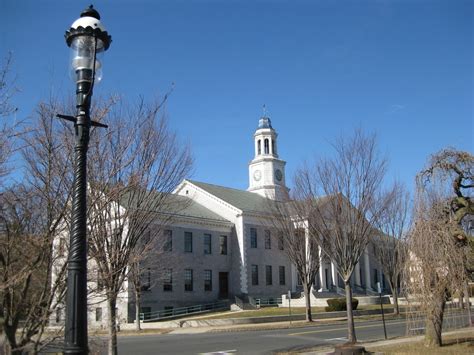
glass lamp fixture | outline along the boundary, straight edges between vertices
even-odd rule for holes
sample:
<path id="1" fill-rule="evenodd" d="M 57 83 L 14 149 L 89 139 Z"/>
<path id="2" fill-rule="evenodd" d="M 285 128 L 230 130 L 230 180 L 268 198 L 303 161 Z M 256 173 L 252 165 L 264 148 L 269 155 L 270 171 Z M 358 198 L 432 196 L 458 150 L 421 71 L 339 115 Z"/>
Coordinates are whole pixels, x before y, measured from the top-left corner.
<path id="1" fill-rule="evenodd" d="M 102 58 L 103 54 L 109 47 L 111 42 L 111 38 L 100 21 L 100 14 L 91 6 L 81 13 L 80 18 L 75 21 L 65 35 L 67 44 L 71 48 L 70 69 L 71 78 L 76 82 L 84 81 L 95 82 L 99 82 L 102 78 Z"/>

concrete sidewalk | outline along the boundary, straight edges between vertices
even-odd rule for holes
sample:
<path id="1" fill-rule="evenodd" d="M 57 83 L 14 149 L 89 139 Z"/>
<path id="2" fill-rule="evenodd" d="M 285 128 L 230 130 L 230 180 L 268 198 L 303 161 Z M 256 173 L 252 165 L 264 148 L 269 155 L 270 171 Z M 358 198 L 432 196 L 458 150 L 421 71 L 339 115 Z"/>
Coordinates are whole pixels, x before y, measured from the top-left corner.
<path id="1" fill-rule="evenodd" d="M 305 314 L 299 314 L 290 316 L 286 315 L 253 317 L 231 318 L 214 319 L 198 318 L 191 318 L 157 322 L 141 323 L 141 327 L 145 330 L 152 329 L 156 329 L 211 328 L 222 327 L 231 328 L 234 326 L 241 326 L 249 325 L 285 323 L 286 324 L 292 323 L 305 322 Z M 317 322 L 319 321 L 345 319 L 346 315 L 346 311 L 338 312 L 323 312 L 313 313 L 313 321 Z M 369 310 L 354 310 L 354 317 L 367 316 L 374 316 L 382 314 L 379 308 Z M 135 330 L 135 323 L 129 324 L 122 324 L 121 327 L 124 330 Z M 205 332 L 194 330 L 190 333 L 201 332 Z"/>
<path id="2" fill-rule="evenodd" d="M 420 336 L 401 337 L 392 339 L 384 340 L 362 343 L 358 344 L 366 348 L 369 352 L 371 348 L 376 348 L 386 346 L 391 346 L 399 344 L 405 344 L 414 342 L 423 341 L 425 335 L 418 335 Z M 328 355 L 332 354 L 334 350 L 334 346 L 323 346 L 325 347 L 316 348 L 306 352 L 300 352 L 297 354 L 306 355 Z M 464 328 L 458 329 L 448 332 L 442 332 L 443 336 L 456 335 L 467 335 L 474 336 L 474 330 L 473 326 L 468 328 Z"/>

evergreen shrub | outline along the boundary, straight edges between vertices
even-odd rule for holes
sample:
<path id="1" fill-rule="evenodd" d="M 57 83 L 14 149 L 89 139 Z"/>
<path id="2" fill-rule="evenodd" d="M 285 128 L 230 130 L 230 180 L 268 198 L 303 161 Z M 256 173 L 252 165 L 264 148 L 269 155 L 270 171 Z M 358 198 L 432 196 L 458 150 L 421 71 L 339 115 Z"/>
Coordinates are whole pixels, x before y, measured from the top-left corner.
<path id="1" fill-rule="evenodd" d="M 332 298 L 334 299 L 329 299 L 327 300 L 328 306 L 324 308 L 326 312 L 339 311 L 345 311 L 347 310 L 346 303 L 346 299 L 344 298 Z M 352 298 L 352 309 L 355 310 L 357 309 L 359 301 L 355 298 Z"/>

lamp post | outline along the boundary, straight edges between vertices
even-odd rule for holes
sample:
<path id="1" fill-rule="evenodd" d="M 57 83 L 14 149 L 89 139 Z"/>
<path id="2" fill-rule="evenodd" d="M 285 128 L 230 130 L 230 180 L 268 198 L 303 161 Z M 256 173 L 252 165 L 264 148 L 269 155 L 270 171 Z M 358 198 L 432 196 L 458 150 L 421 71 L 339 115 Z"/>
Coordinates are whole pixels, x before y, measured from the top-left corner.
<path id="1" fill-rule="evenodd" d="M 75 123 L 75 149 L 73 195 L 70 238 L 67 273 L 65 340 L 64 354 L 88 354 L 87 328 L 87 251 L 86 228 L 86 191 L 87 187 L 86 168 L 90 126 L 107 127 L 104 125 L 90 120 L 90 107 L 93 90 L 94 82 L 101 79 L 101 72 L 102 64 L 98 59 L 101 54 L 108 49 L 111 42 L 111 38 L 101 23 L 99 14 L 92 5 L 81 13 L 80 18 L 75 21 L 65 35 L 67 45 L 71 48 L 71 70 L 76 86 L 76 103 L 77 113 L 75 117 L 63 115 L 58 115 L 58 117 Z"/>

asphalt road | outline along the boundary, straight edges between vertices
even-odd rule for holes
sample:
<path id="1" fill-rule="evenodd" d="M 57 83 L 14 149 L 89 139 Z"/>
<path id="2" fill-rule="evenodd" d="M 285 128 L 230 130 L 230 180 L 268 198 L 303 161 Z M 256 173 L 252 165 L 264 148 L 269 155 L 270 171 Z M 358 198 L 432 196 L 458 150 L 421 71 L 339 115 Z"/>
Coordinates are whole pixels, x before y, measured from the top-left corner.
<path id="1" fill-rule="evenodd" d="M 119 354 L 193 354 L 226 353 L 247 354 L 270 354 L 275 351 L 288 350 L 298 348 L 304 348 L 322 345 L 332 345 L 345 342 L 347 333 L 346 321 L 339 324 L 324 324 L 313 326 L 272 330 L 260 330 L 229 332 L 218 332 L 194 334 L 177 334 L 155 335 L 127 336 L 119 337 Z M 359 341 L 366 341 L 384 338 L 382 321 L 362 321 L 356 323 L 356 333 Z M 406 335 L 406 320 L 392 320 L 387 322 L 387 332 L 389 337 Z"/>
<path id="2" fill-rule="evenodd" d="M 177 333 L 184 331 L 179 329 L 176 333 L 164 334 L 143 334 L 135 336 L 118 336 L 119 355 L 162 354 L 222 354 L 226 353 L 251 355 L 256 354 L 271 354 L 277 351 L 281 351 L 319 346 L 329 346 L 346 342 L 347 331 L 346 320 L 331 324 L 314 324 L 310 326 L 268 330 L 261 330 L 257 329 L 241 331 L 226 331 L 224 327 L 218 331 L 206 332 L 191 329 L 189 334 Z M 384 339 L 383 324 L 381 319 L 366 321 L 356 321 L 356 335 L 359 342 L 364 342 Z M 407 334 L 407 323 L 405 319 L 392 319 L 386 321 L 386 325 L 388 338 L 403 336 Z M 444 318 L 443 331 L 468 325 L 468 319 L 465 314 L 454 312 Z M 107 338 L 89 337 L 89 344 L 92 354 L 106 354 L 107 344 Z M 61 345 L 44 350 L 41 354 L 54 353 L 60 351 Z M 423 322 L 410 322 L 410 327 L 423 327 Z"/>

